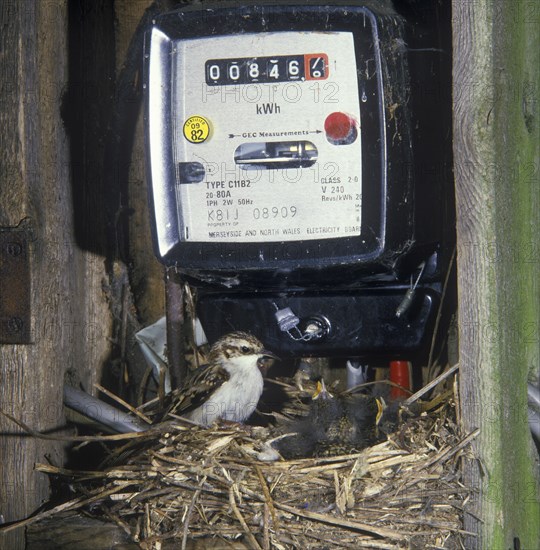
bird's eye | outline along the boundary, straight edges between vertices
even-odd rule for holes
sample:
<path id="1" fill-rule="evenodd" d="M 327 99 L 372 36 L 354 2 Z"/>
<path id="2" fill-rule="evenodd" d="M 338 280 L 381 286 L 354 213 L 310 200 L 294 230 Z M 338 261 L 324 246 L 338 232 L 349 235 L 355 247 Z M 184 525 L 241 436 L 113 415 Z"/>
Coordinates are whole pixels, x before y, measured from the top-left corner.
<path id="1" fill-rule="evenodd" d="M 245 345 L 241 346 L 241 349 L 242 353 L 246 354 L 250 352 L 251 351 L 250 347 L 249 347 Z"/>

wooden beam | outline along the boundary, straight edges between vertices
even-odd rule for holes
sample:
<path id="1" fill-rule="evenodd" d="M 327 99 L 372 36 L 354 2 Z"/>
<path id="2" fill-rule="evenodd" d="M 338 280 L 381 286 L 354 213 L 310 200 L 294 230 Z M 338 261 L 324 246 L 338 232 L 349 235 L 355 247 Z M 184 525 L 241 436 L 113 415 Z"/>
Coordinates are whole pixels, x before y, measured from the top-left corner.
<path id="1" fill-rule="evenodd" d="M 0 5 L 1 50 L 0 63 L 0 226 L 15 226 L 25 217 L 33 235 L 30 253 L 31 271 L 32 345 L 0 345 L 0 408 L 37 430 L 60 430 L 64 424 L 62 394 L 65 373 L 69 371 L 74 382 L 83 381 L 91 387 L 108 352 L 109 312 L 102 288 L 104 273 L 103 258 L 80 248 L 75 235 L 73 205 L 74 192 L 70 178 L 73 167 L 69 141 L 61 114 L 68 83 L 68 3 L 64 0 L 4 0 Z M 63 444 L 29 438 L 5 417 L 0 417 L 0 513 L 6 522 L 23 518 L 35 511 L 50 496 L 47 476 L 34 471 L 34 462 L 48 460 L 61 465 L 64 460 Z M 16 531 L 0 537 L 0 548 L 16 549 L 25 547 L 24 532 Z"/>
<path id="2" fill-rule="evenodd" d="M 130 252 L 133 268 L 131 274 L 131 281 L 137 296 L 137 310 L 143 325 L 151 324 L 164 315 L 165 309 L 164 268 L 155 257 L 151 239 L 149 210 L 147 206 L 148 191 L 145 179 L 145 160 L 142 108 L 132 115 L 137 117 L 129 165 L 129 202 L 131 213 L 129 218 Z M 146 10 L 153 4 L 153 0 L 115 0 L 114 6 L 116 25 L 116 58 L 118 62 L 118 70 L 120 70 L 125 60 L 128 47 Z M 139 82 L 134 84 L 134 90 L 141 85 L 142 74 L 138 74 Z M 135 103 L 135 92 L 133 100 Z"/>
<path id="3" fill-rule="evenodd" d="M 539 363 L 540 328 L 539 233 L 540 209 L 539 162 L 540 126 L 538 99 L 540 88 L 540 48 L 538 3 L 521 0 L 453 0 L 454 112 L 454 146 L 457 212 L 461 387 L 462 409 L 466 432 L 480 427 L 481 432 L 473 446 L 476 458 L 467 462 L 467 483 L 479 492 L 469 505 L 465 529 L 479 534 L 468 541 L 467 548 L 540 548 L 540 513 L 538 467 L 527 421 L 527 382 L 529 371 L 537 371 Z"/>

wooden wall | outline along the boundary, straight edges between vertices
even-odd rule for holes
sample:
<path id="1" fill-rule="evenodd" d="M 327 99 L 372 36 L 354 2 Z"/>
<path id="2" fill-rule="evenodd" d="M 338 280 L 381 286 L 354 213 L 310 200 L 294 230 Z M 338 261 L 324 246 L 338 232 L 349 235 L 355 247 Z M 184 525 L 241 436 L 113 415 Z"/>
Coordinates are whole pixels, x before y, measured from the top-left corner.
<path id="1" fill-rule="evenodd" d="M 32 230 L 31 260 L 32 282 L 32 345 L 0 345 L 0 408 L 36 430 L 62 432 L 65 421 L 62 404 L 62 388 L 65 380 L 94 393 L 93 383 L 132 380 L 133 370 L 145 368 L 132 337 L 139 325 L 156 321 L 164 312 L 163 270 L 153 255 L 150 238 L 144 168 L 142 113 L 139 107 L 140 74 L 134 74 L 133 90 L 118 101 L 116 82 L 135 30 L 151 0 L 6 0 L 0 4 L 0 227 L 16 226 L 24 218 Z M 11 421 L 0 415 L 0 514 L 6 523 L 30 515 L 49 497 L 49 479 L 32 471 L 36 461 L 62 464 L 66 457 L 63 444 L 26 437 Z M 122 128 L 114 126 L 116 108 L 129 115 L 133 131 L 133 155 L 115 159 L 115 143 Z M 0 548 L 24 548 L 24 531 L 0 535 Z M 161 8 L 169 7 L 168 0 L 159 1 Z M 126 387 L 113 387 L 119 393 Z"/>
<path id="2" fill-rule="evenodd" d="M 532 444 L 527 419 L 527 378 L 537 379 L 540 360 L 540 186 L 539 175 L 540 141 L 539 97 L 540 87 L 540 3 L 522 0 L 453 0 L 454 116 L 454 147 L 457 211 L 461 407 L 466 430 L 482 429 L 474 447 L 476 458 L 466 465 L 467 483 L 479 491 L 467 508 L 473 515 L 466 515 L 466 528 L 480 535 L 469 539 L 467 548 L 540 548 L 540 494 L 538 458 Z"/>
<path id="3" fill-rule="evenodd" d="M 25 217 L 33 232 L 31 251 L 32 288 L 31 295 L 33 344 L 27 345 L 0 345 L 0 408 L 38 430 L 57 430 L 63 426 L 62 391 L 65 374 L 69 371 L 71 380 L 83 382 L 88 389 L 100 375 L 100 370 L 109 350 L 110 314 L 102 288 L 105 274 L 103 256 L 81 248 L 75 231 L 73 171 L 72 153 L 77 144 L 70 143 L 62 113 L 68 86 L 68 6 L 66 0 L 3 0 L 0 8 L 0 226 L 15 226 Z M 48 477 L 33 471 L 34 462 L 47 460 L 60 465 L 64 459 L 62 444 L 25 437 L 13 423 L 0 415 L 0 513 L 5 521 L 19 519 L 35 511 L 49 496 Z M 0 538 L 0 548 L 24 548 L 24 532 L 18 531 Z M 85 176 L 84 166 L 79 165 L 76 184 Z"/>
<path id="4" fill-rule="evenodd" d="M 165 296 L 163 279 L 163 266 L 155 259 L 151 240 L 149 211 L 147 207 L 147 190 L 145 178 L 143 125 L 142 109 L 138 111 L 135 129 L 134 140 L 129 171 L 129 196 L 130 206 L 132 210 L 129 221 L 130 241 L 130 256 L 133 262 L 132 283 L 139 314 L 143 324 L 149 324 L 154 322 L 164 315 L 165 307 Z M 116 0 L 114 4 L 115 16 L 118 23 L 116 31 L 116 59 L 121 60 L 125 59 L 127 49 L 135 31 L 146 9 L 152 4 L 152 0 Z M 162 9 L 170 9 L 169 2 L 161 2 Z"/>

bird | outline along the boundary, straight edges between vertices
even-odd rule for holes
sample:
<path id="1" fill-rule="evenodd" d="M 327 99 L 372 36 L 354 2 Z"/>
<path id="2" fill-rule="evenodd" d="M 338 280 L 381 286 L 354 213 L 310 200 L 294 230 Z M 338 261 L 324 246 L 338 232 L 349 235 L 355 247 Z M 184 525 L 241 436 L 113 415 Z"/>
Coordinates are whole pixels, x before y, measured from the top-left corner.
<path id="1" fill-rule="evenodd" d="M 344 394 L 335 396 L 328 391 L 323 380 L 317 382 L 317 388 L 312 397 L 308 414 L 303 418 L 293 424 L 287 437 L 281 437 L 275 441 L 275 447 L 285 459 L 312 457 L 331 456 L 356 452 L 376 442 L 378 438 L 376 427 L 382 415 L 382 405 L 380 401 L 370 396 L 359 394 L 352 395 Z"/>
<path id="2" fill-rule="evenodd" d="M 236 331 L 224 335 L 214 343 L 209 352 L 207 363 L 195 371 L 190 379 L 182 386 L 169 394 L 169 406 L 163 418 L 170 414 L 179 415 L 203 426 L 209 426 L 219 420 L 231 422 L 242 423 L 254 412 L 263 390 L 263 377 L 273 361 L 279 359 L 275 354 L 264 348 L 263 344 L 254 336 L 246 332 Z"/>

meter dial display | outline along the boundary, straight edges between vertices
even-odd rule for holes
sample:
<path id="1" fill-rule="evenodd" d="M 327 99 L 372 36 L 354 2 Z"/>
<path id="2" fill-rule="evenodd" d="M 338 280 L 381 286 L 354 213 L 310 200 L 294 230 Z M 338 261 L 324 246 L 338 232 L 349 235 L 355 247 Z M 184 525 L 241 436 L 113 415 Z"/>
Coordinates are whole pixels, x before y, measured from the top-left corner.
<path id="1" fill-rule="evenodd" d="M 302 241 L 359 236 L 361 231 L 362 182 L 361 113 L 353 35 L 349 32 L 270 32 L 179 40 L 173 42 L 172 122 L 172 148 L 176 176 L 175 191 L 180 238 L 186 242 L 217 243 L 237 242 Z"/>
<path id="2" fill-rule="evenodd" d="M 206 61 L 206 84 L 210 86 L 278 82 L 290 82 L 307 80 L 322 80 L 328 78 L 329 71 L 328 64 L 328 56 L 324 53 L 318 54 L 259 57 L 252 57 L 237 59 L 215 59 Z"/>

